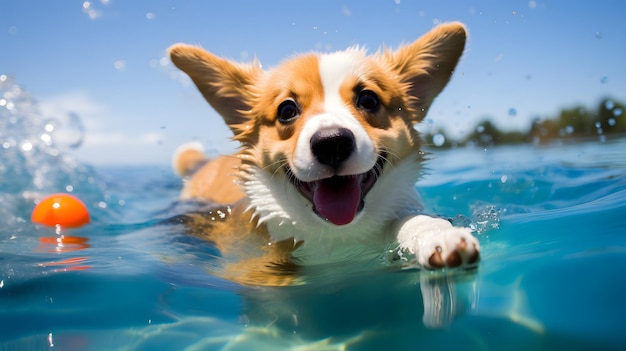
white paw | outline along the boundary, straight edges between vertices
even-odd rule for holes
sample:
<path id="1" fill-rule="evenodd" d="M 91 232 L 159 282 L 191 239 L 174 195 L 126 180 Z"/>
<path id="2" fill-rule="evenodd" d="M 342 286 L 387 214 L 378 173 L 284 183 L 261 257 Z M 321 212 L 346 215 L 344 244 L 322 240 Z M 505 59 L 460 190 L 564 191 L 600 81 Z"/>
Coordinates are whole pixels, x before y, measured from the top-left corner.
<path id="1" fill-rule="evenodd" d="M 480 255 L 480 246 L 478 240 L 473 236 L 468 228 L 453 227 L 447 220 L 420 215 L 409 219 L 402 224 L 397 236 L 401 252 L 414 255 L 414 263 L 426 268 L 463 267 L 471 267 L 477 265 Z"/>

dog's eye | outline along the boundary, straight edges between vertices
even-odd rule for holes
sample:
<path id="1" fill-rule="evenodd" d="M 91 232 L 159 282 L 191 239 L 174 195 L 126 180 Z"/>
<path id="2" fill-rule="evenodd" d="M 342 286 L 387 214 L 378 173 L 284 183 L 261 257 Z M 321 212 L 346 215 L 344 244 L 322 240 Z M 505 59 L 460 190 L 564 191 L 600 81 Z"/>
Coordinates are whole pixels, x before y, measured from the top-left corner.
<path id="1" fill-rule="evenodd" d="M 277 112 L 278 121 L 283 124 L 291 122 L 294 119 L 299 116 L 299 109 L 294 100 L 289 99 L 282 102 L 279 106 Z"/>
<path id="2" fill-rule="evenodd" d="M 373 91 L 369 90 L 363 90 L 358 94 L 356 103 L 358 108 L 366 109 L 371 112 L 377 112 L 379 105 L 379 99 L 377 95 Z"/>

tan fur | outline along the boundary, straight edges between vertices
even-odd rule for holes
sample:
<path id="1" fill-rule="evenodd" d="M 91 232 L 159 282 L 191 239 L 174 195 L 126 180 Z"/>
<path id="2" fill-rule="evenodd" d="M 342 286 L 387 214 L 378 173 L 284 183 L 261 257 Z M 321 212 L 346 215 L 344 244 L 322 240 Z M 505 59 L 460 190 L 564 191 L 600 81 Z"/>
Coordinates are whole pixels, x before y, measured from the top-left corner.
<path id="1" fill-rule="evenodd" d="M 248 200 L 238 183 L 246 179 L 248 167 L 255 166 L 270 174 L 282 173 L 284 164 L 291 164 L 298 136 L 307 119 L 323 110 L 323 94 L 317 66 L 318 58 L 313 54 L 296 57 L 269 71 L 264 71 L 258 63 L 242 64 L 220 58 L 197 47 L 178 44 L 169 48 L 172 62 L 189 75 L 205 98 L 221 116 L 234 133 L 234 139 L 242 143 L 241 152 L 209 161 L 194 150 L 180 153 L 174 165 L 183 175 L 206 161 L 187 181 L 181 195 L 182 199 L 198 199 L 231 206 L 228 220 L 217 222 L 200 215 L 192 215 L 189 226 L 192 233 L 215 243 L 223 254 L 237 256 L 242 247 L 255 242 L 261 254 L 248 256 L 232 262 L 223 271 L 227 278 L 243 283 L 262 285 L 283 285 L 292 281 L 296 268 L 290 256 L 300 243 L 286 241 L 271 244 L 267 227 L 257 224 L 248 205 Z M 344 101 L 352 101 L 356 83 L 375 92 L 381 100 L 382 108 L 373 116 L 350 106 L 351 112 L 363 127 L 378 149 L 387 151 L 390 163 L 419 154 L 420 138 L 413 125 L 423 119 L 434 98 L 446 85 L 463 50 L 465 39 L 465 29 L 460 23 L 450 23 L 438 27 L 414 42 L 395 51 L 385 50 L 362 60 L 362 74 L 345 81 L 339 90 Z M 278 105 L 287 98 L 297 98 L 303 114 L 294 123 L 286 125 L 278 122 L 275 115 Z"/>
<path id="2" fill-rule="evenodd" d="M 268 246 L 269 234 L 264 225 L 259 225 L 251 216 L 251 211 L 246 211 L 245 202 L 241 201 L 234 206 L 218 207 L 207 213 L 194 213 L 186 215 L 185 225 L 187 226 L 189 233 L 214 244 L 223 256 L 225 264 L 223 270 L 214 273 L 224 278 L 244 284 L 271 286 L 280 286 L 292 284 L 298 267 L 290 261 L 290 253 L 301 245 L 292 241 L 281 241 Z"/>
<path id="3" fill-rule="evenodd" d="M 179 176 L 184 177 L 194 173 L 202 162 L 206 160 L 206 157 L 202 151 L 198 149 L 194 148 L 186 148 L 176 154 L 173 161 L 173 167 L 175 171 Z"/>
<path id="4" fill-rule="evenodd" d="M 241 166 L 241 162 L 238 157 L 230 156 L 220 156 L 208 162 L 191 175 L 186 185 L 181 193 L 181 199 L 203 199 L 218 204 L 233 204 L 243 199 L 245 196 L 237 182 L 239 178 L 237 175 Z M 199 158 L 194 154 L 183 154 L 179 159 L 191 158 L 186 162 L 204 162 L 207 158 Z"/>

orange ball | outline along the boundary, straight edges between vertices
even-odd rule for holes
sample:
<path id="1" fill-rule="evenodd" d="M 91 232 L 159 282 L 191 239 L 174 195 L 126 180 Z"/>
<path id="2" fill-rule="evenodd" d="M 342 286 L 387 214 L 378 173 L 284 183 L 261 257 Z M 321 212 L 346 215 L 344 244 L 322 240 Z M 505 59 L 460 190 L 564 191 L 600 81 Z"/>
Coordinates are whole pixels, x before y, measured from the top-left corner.
<path id="1" fill-rule="evenodd" d="M 49 196 L 41 200 L 34 208 L 31 217 L 33 222 L 49 226 L 57 226 L 72 228 L 80 227 L 90 222 L 90 218 L 88 210 L 84 203 L 79 199 L 73 195 L 62 193 L 57 193 Z"/>

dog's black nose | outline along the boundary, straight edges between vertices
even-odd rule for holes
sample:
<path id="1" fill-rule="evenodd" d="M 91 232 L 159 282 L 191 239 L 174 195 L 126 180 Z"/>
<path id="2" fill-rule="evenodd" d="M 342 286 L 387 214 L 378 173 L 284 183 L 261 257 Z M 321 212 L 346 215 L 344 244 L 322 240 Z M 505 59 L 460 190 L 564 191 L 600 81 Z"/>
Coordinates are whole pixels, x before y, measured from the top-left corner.
<path id="1" fill-rule="evenodd" d="M 349 158 L 355 148 L 355 140 L 354 135 L 349 129 L 343 128 L 334 128 L 330 129 L 323 129 L 315 133 L 310 140 L 310 146 L 313 154 L 320 163 L 330 166 L 336 170 L 342 162 Z"/>

